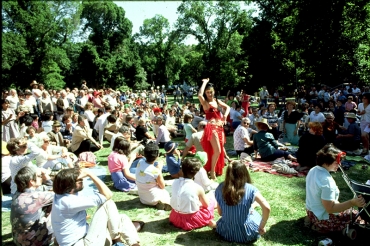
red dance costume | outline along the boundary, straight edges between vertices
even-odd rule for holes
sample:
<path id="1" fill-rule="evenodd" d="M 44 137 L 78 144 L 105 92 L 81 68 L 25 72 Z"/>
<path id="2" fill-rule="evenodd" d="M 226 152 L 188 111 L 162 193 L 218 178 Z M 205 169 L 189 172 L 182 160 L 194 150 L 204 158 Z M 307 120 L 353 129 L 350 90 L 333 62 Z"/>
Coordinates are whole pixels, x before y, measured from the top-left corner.
<path id="1" fill-rule="evenodd" d="M 249 99 L 250 101 L 250 96 L 246 94 L 243 98 L 242 107 L 244 110 L 245 111 L 244 116 L 247 116 L 249 105 L 250 107 Z"/>
<path id="2" fill-rule="evenodd" d="M 215 172 L 217 176 L 222 175 L 224 166 L 225 165 L 223 148 L 225 143 L 226 143 L 226 139 L 224 133 L 223 124 L 218 125 L 212 122 L 210 122 L 213 119 L 217 121 L 221 121 L 221 114 L 219 110 L 215 108 L 210 105 L 209 110 L 205 110 L 206 116 L 206 120 L 209 121 L 205 127 L 204 130 L 203 136 L 201 140 L 201 144 L 204 150 L 207 154 L 208 159 L 206 164 L 204 168 L 207 172 L 211 171 L 213 151 L 213 148 L 211 144 L 212 134 L 214 132 L 218 133 L 217 134 L 220 145 L 220 154 L 215 167 Z"/>

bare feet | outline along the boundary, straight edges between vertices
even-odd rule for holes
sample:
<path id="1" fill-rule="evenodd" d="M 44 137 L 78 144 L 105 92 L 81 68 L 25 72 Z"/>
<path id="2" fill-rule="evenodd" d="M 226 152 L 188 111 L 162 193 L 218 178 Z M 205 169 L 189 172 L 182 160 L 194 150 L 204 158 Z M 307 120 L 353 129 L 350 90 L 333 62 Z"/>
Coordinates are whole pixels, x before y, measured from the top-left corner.
<path id="1" fill-rule="evenodd" d="M 213 220 L 211 220 L 208 225 L 208 226 L 212 228 L 216 228 L 217 225 L 215 221 Z"/>

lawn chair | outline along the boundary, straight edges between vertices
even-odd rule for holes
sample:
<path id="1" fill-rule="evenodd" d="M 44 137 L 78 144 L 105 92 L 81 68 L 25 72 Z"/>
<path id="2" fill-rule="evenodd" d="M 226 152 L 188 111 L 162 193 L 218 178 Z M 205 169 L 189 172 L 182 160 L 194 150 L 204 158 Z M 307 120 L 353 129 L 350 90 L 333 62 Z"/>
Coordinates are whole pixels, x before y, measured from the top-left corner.
<path id="1" fill-rule="evenodd" d="M 357 234 L 356 227 L 364 228 L 365 229 L 370 230 L 370 185 L 364 184 L 353 180 L 348 177 L 341 166 L 339 166 L 339 167 L 342 172 L 342 176 L 350 189 L 352 191 L 354 198 L 358 197 L 360 194 L 365 200 L 366 204 L 363 208 L 358 208 L 359 210 L 358 214 L 353 219 L 352 217 L 352 213 L 350 213 L 351 217 L 351 223 L 347 225 L 347 227 L 343 230 L 343 234 L 347 236 L 351 239 L 353 240 L 356 238 Z M 360 218 L 365 221 L 365 224 L 360 224 L 357 220 L 358 217 L 362 217 Z"/>

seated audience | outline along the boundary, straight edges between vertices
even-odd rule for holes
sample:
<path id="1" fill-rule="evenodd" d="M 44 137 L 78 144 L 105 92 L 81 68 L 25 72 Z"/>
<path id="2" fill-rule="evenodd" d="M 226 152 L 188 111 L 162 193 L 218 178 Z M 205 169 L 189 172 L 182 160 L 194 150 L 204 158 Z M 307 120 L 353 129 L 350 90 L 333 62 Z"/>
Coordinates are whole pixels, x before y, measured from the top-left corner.
<path id="1" fill-rule="evenodd" d="M 234 148 L 238 155 L 239 157 L 242 152 L 249 154 L 253 153 L 253 140 L 251 140 L 251 136 L 250 138 L 252 132 L 257 132 L 249 128 L 251 122 L 249 118 L 245 117 L 246 118 L 243 118 L 240 125 L 238 126 L 234 132 L 233 136 L 234 144 Z"/>
<path id="2" fill-rule="evenodd" d="M 267 231 L 265 228 L 270 212 L 270 206 L 269 204 L 258 190 L 257 188 L 252 185 L 251 179 L 249 173 L 245 164 L 238 161 L 233 161 L 227 168 L 225 179 L 225 181 L 220 184 L 216 190 L 215 195 L 218 205 L 217 209 L 221 217 L 217 222 L 216 232 L 226 241 L 240 243 L 248 243 L 256 240 Z M 258 212 L 254 210 L 254 200 L 262 207 L 262 217 Z"/>
<path id="3" fill-rule="evenodd" d="M 137 142 L 138 141 L 142 141 L 142 143 L 146 144 L 148 140 L 155 140 L 156 138 L 150 134 L 147 128 L 146 122 L 149 120 L 142 118 L 138 120 L 138 124 L 136 128 L 136 132 L 135 133 Z"/>
<path id="4" fill-rule="evenodd" d="M 43 139 L 43 143 L 40 147 L 42 151 L 41 152 L 36 158 L 36 165 L 45 169 L 59 170 L 64 166 L 68 167 L 67 166 L 71 168 L 74 167 L 73 161 L 70 156 L 72 154 L 68 152 L 67 148 L 59 146 L 54 146 L 50 144 L 50 139 L 47 135 Z M 74 159 L 77 160 L 77 158 Z"/>
<path id="5" fill-rule="evenodd" d="M 132 222 L 127 215 L 119 213 L 115 203 L 112 199 L 113 194 L 103 181 L 98 178 L 95 174 L 88 169 L 62 169 L 55 177 L 53 187 L 55 194 L 51 214 L 52 227 L 57 241 L 59 245 L 105 245 L 106 239 L 117 245 L 122 245 L 121 241 L 121 237 L 125 240 L 127 244 L 134 246 L 140 245 L 140 240 L 137 232 L 140 228 L 137 222 Z M 97 187 L 98 191 L 88 195 L 81 192 L 84 188 L 83 181 L 84 177 L 89 177 Z M 89 226 L 86 220 L 86 209 L 95 207 L 98 207 Z"/>
<path id="6" fill-rule="evenodd" d="M 253 141 L 253 146 L 255 154 L 256 157 L 258 151 L 263 161 L 272 161 L 278 158 L 283 157 L 292 161 L 296 161 L 296 158 L 292 156 L 289 152 L 279 149 L 280 148 L 277 142 L 272 134 L 268 132 L 267 131 L 271 128 L 265 118 L 262 118 L 261 121 L 256 122 L 255 124 L 259 130 L 258 133 L 254 134 Z"/>
<path id="7" fill-rule="evenodd" d="M 129 140 L 130 138 L 130 131 L 128 126 L 124 125 L 122 125 L 118 130 L 118 132 L 116 134 L 112 135 L 111 141 L 110 143 L 110 147 L 113 151 L 114 142 L 117 137 L 125 137 L 125 139 Z"/>
<path id="8" fill-rule="evenodd" d="M 159 150 L 158 146 L 154 143 L 149 143 L 145 146 L 144 153 L 145 159 L 140 160 L 136 168 L 136 184 L 138 188 L 138 192 L 141 203 L 148 205 L 156 206 L 160 210 L 171 210 L 170 201 L 170 196 L 167 190 L 165 190 L 165 185 L 164 180 L 162 175 L 162 171 L 163 163 L 159 162 L 156 168 L 154 164 L 159 154 Z"/>
<path id="9" fill-rule="evenodd" d="M 306 179 L 306 206 L 307 214 L 312 225 L 312 229 L 322 233 L 337 231 L 342 231 L 351 221 L 350 210 L 353 206 L 360 207 L 364 207 L 366 203 L 363 197 L 359 196 L 344 202 L 339 202 L 339 190 L 330 172 L 336 172 L 342 160 L 345 156 L 345 153 L 335 147 L 331 144 L 328 144 L 321 149 L 317 154 L 317 165 L 310 170 Z"/>
<path id="10" fill-rule="evenodd" d="M 332 112 L 328 112 L 325 116 L 326 119 L 325 120 L 322 124 L 323 130 L 323 134 L 326 143 L 334 143 L 335 140 L 338 134 L 339 133 L 343 130 L 346 130 L 346 128 L 340 125 L 335 121 L 334 120 L 335 118 L 333 113 Z M 323 146 L 320 148 L 321 149 Z"/>
<path id="11" fill-rule="evenodd" d="M 137 192 L 137 188 L 135 182 L 136 178 L 135 175 L 130 172 L 130 164 L 128 158 L 130 151 L 130 143 L 122 137 L 117 137 L 114 142 L 113 151 L 108 157 L 108 168 L 111 174 L 112 179 L 114 186 L 117 190 L 127 192 L 131 191 Z"/>
<path id="12" fill-rule="evenodd" d="M 53 125 L 52 126 L 52 131 L 47 133 L 51 141 L 54 145 L 66 147 L 68 148 L 70 144 L 70 140 L 66 139 L 64 139 L 62 133 L 60 132 L 62 124 L 58 121 L 54 121 Z"/>
<path id="13" fill-rule="evenodd" d="M 299 147 L 297 151 L 297 162 L 300 164 L 296 171 L 303 171 L 307 170 L 316 165 L 316 154 L 325 144 L 325 140 L 323 136 L 323 128 L 321 123 L 317 122 L 310 122 L 308 126 L 310 130 L 304 134 L 300 139 L 298 145 Z"/>
<path id="14" fill-rule="evenodd" d="M 161 116 L 157 116 L 156 119 L 157 124 L 158 128 L 158 133 L 156 139 L 156 144 L 158 144 L 160 148 L 163 148 L 165 144 L 171 140 L 169 131 L 168 130 L 164 124 L 163 126 L 163 119 Z"/>
<path id="15" fill-rule="evenodd" d="M 269 125 L 268 132 L 269 132 L 273 135 L 275 140 L 277 140 L 279 136 L 279 127 L 278 123 L 279 117 L 277 113 L 275 112 L 276 108 L 276 104 L 274 103 L 270 103 L 267 107 L 267 112 L 263 114 L 261 112 L 261 116 L 264 118 L 266 118 Z"/>
<path id="16" fill-rule="evenodd" d="M 177 179 L 173 182 L 172 187 L 171 205 L 173 209 L 172 210 L 169 217 L 170 222 L 175 226 L 185 230 L 192 230 L 206 226 L 210 226 L 211 228 L 215 228 L 216 224 L 214 220 L 214 209 L 216 204 L 213 192 L 208 193 L 208 197 L 205 193 L 204 190 L 201 186 L 194 182 L 194 177 L 201 167 L 201 162 L 195 158 L 186 158 L 182 165 L 182 172 L 184 176 Z"/>
<path id="17" fill-rule="evenodd" d="M 355 150 L 359 149 L 361 140 L 361 130 L 359 126 L 357 125 L 356 120 L 357 119 L 355 114 L 353 113 L 346 113 L 345 116 L 349 123 L 347 130 L 343 131 L 343 133 L 342 134 L 338 134 L 334 142 L 335 146 L 341 149 L 348 150 Z"/>
<path id="18" fill-rule="evenodd" d="M 178 178 L 183 176 L 181 169 L 181 164 L 180 151 L 177 149 L 178 145 L 178 144 L 171 141 L 165 144 L 164 148 L 166 152 L 166 162 L 168 169 L 169 172 L 172 178 Z"/>
<path id="19" fill-rule="evenodd" d="M 191 122 L 194 116 L 191 114 L 185 114 L 184 117 L 184 121 L 185 139 L 185 143 L 188 142 L 191 137 L 193 133 L 197 132 L 197 131 L 191 124 Z M 193 144 L 188 151 L 189 152 L 194 155 L 196 150 L 195 146 Z"/>
<path id="20" fill-rule="evenodd" d="M 201 161 L 201 166 L 199 170 L 195 175 L 194 178 L 194 182 L 198 184 L 203 188 L 206 193 L 212 190 L 215 190 L 218 186 L 220 184 L 212 180 L 210 180 L 205 169 L 203 167 L 207 162 L 208 158 L 207 155 L 208 154 L 203 151 L 197 151 L 197 152 L 194 156 L 194 158 L 196 158 Z"/>
<path id="21" fill-rule="evenodd" d="M 88 120 L 87 122 L 86 116 L 82 115 L 78 115 L 78 124 L 72 136 L 71 151 L 78 157 L 80 153 L 88 151 L 93 152 L 97 151 L 102 148 L 102 144 L 101 146 L 92 136 L 92 131 L 89 127 Z"/>
<path id="22" fill-rule="evenodd" d="M 10 218 L 12 229 L 13 242 L 17 245 L 52 245 L 54 241 L 53 230 L 51 227 L 51 219 L 50 214 L 51 206 L 54 197 L 54 193 L 49 191 L 40 191 L 36 190 L 42 185 L 42 179 L 48 179 L 51 186 L 52 182 L 48 176 L 40 171 L 28 166 L 21 168 L 15 176 L 14 180 L 17 187 L 17 191 L 14 195 L 12 200 Z"/>

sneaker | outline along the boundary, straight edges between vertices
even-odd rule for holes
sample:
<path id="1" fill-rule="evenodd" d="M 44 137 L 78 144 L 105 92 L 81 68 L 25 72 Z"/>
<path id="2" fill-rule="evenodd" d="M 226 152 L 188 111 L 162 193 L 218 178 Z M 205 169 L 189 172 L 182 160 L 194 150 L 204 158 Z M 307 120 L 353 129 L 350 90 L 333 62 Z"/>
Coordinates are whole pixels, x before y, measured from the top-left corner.
<path id="1" fill-rule="evenodd" d="M 134 189 L 130 189 L 128 192 L 128 194 L 134 195 L 138 195 L 138 189 L 136 188 L 132 188 Z"/>

